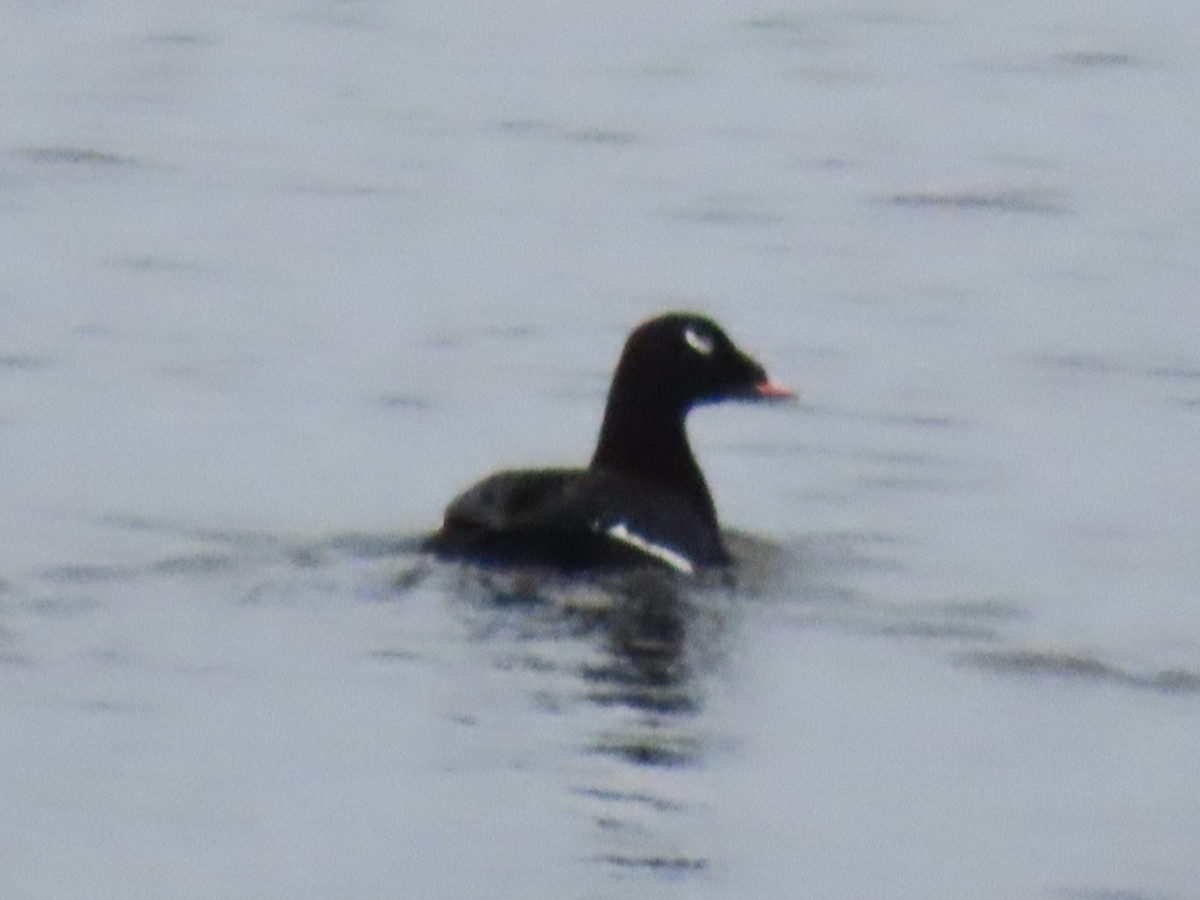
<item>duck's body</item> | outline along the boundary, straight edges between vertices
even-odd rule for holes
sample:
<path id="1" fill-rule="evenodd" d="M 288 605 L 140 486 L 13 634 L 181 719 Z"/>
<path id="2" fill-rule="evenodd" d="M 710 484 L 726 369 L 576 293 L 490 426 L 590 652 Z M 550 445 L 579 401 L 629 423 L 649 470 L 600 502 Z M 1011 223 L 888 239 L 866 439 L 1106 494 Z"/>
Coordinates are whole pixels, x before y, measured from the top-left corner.
<path id="1" fill-rule="evenodd" d="M 544 565 L 567 571 L 661 565 L 685 572 L 728 564 L 730 558 L 722 539 L 711 494 L 687 442 L 684 422 L 690 407 L 703 402 L 792 396 L 769 380 L 763 368 L 739 350 L 713 321 L 696 315 L 670 314 L 643 323 L 628 339 L 612 383 L 596 451 L 587 469 L 512 470 L 490 475 L 449 504 L 442 527 L 426 544 L 440 556 L 496 565 Z"/>
<path id="2" fill-rule="evenodd" d="M 569 571 L 610 568 L 657 562 L 685 572 L 730 561 L 714 522 L 698 514 L 691 498 L 667 487 L 616 472 L 590 469 L 507 470 L 487 477 L 454 500 L 447 509 L 443 526 L 433 540 L 434 548 L 441 556 L 472 559 L 485 564 L 542 564 Z"/>

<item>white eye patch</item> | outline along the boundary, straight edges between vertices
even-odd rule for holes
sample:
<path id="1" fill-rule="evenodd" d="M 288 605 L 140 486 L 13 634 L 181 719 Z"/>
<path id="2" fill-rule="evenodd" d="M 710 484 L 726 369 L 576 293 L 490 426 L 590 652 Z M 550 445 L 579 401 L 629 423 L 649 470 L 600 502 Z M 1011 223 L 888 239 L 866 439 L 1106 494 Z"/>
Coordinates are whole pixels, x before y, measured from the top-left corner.
<path id="1" fill-rule="evenodd" d="M 688 345 L 694 350 L 702 355 L 707 356 L 712 355 L 714 348 L 714 342 L 712 336 L 699 331 L 694 328 L 689 326 L 684 329 L 684 338 Z"/>

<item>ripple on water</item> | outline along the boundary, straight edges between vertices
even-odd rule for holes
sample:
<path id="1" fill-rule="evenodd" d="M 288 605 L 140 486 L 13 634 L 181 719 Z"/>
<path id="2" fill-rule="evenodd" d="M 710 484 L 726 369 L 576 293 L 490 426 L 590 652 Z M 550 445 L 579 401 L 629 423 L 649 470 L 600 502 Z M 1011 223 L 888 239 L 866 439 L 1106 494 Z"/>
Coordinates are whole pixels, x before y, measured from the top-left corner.
<path id="1" fill-rule="evenodd" d="M 1070 211 L 1062 192 L 1049 188 L 1025 188 L 993 189 L 954 189 L 928 188 L 896 193 L 883 198 L 889 205 L 904 208 L 1013 213 L 1047 215 L 1063 215 Z"/>
<path id="2" fill-rule="evenodd" d="M 1138 57 L 1127 52 L 1108 50 L 1078 50 L 1056 53 L 1053 57 L 1053 61 L 1060 65 L 1072 68 L 1088 69 L 1103 68 L 1125 68 L 1137 66 L 1141 63 Z"/>
<path id="3" fill-rule="evenodd" d="M 1200 694 L 1200 672 L 1180 667 L 1140 670 L 1124 667 L 1088 653 L 1067 650 L 1007 648 L 977 650 L 958 656 L 959 664 L 1003 674 L 1031 677 L 1055 677 L 1098 683 L 1106 683 L 1167 694 Z"/>
<path id="4" fill-rule="evenodd" d="M 29 353 L 12 353 L 10 354 L 0 354 L 0 369 L 15 372 L 33 372 L 51 368 L 57 363 L 52 357 Z"/>
<path id="5" fill-rule="evenodd" d="M 58 146 L 39 146 L 24 148 L 16 152 L 17 156 L 36 163 L 99 168 L 126 168 L 139 167 L 143 164 L 134 157 L 122 154 L 90 148 L 66 145 Z"/>

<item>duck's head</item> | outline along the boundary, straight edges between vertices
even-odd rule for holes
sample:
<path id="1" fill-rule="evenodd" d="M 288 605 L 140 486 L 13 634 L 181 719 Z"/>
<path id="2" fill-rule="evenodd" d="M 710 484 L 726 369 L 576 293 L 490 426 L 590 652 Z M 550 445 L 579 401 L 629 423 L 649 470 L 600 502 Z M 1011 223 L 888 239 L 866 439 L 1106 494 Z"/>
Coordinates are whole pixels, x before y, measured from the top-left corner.
<path id="1" fill-rule="evenodd" d="M 763 366 L 737 347 L 721 328 L 710 318 L 692 313 L 669 313 L 646 321 L 636 328 L 627 340 L 614 377 L 613 392 L 659 407 L 665 406 L 685 411 L 694 405 L 729 400 L 785 399 L 794 397 L 794 393 L 770 379 Z"/>

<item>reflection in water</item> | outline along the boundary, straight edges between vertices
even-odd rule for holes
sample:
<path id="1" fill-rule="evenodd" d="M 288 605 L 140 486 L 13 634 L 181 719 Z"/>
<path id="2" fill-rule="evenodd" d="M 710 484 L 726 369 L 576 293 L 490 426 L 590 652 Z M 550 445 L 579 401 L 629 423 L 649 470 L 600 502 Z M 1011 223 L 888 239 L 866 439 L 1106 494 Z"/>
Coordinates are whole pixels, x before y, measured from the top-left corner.
<path id="1" fill-rule="evenodd" d="M 669 837 L 696 813 L 695 797 L 672 794 L 673 780 L 653 776 L 656 769 L 696 771 L 707 749 L 704 739 L 702 681 L 705 667 L 727 634 L 710 635 L 702 626 L 705 608 L 697 586 L 663 571 L 629 573 L 613 586 L 609 610 L 600 634 L 605 652 L 600 662 L 585 667 L 582 674 L 589 686 L 588 699 L 613 713 L 617 721 L 595 737 L 590 750 L 613 763 L 588 784 L 601 847 L 595 859 L 615 873 L 641 872 L 650 876 L 676 879 L 704 871 L 709 859 L 686 839 Z M 635 791 L 626 786 L 631 782 L 640 786 Z"/>
<path id="2" fill-rule="evenodd" d="M 478 639 L 505 633 L 526 640 L 574 637 L 588 640 L 592 653 L 579 665 L 577 673 L 584 683 L 583 696 L 594 705 L 668 716 L 700 713 L 702 704 L 696 676 L 720 654 L 720 613 L 711 602 L 727 593 L 714 583 L 688 579 L 673 572 L 646 569 L 588 580 L 569 581 L 540 571 L 493 572 L 462 569 L 459 597 L 474 598 L 473 608 L 483 615 L 473 618 L 471 628 Z M 655 753 L 632 754 L 645 762 L 663 762 Z"/>
<path id="3" fill-rule="evenodd" d="M 589 696 L 597 703 L 622 703 L 632 708 L 664 713 L 693 711 L 698 701 L 687 688 L 684 648 L 687 630 L 685 600 L 679 585 L 669 576 L 654 571 L 631 575 L 613 598 L 607 622 L 607 644 L 609 655 L 605 663 L 585 670 L 584 676 L 598 686 Z"/>
<path id="4" fill-rule="evenodd" d="M 591 858 L 614 872 L 675 879 L 705 870 L 709 860 L 677 834 L 693 830 L 688 824 L 701 806 L 692 794 L 706 750 L 703 679 L 721 657 L 728 634 L 724 615 L 732 595 L 723 579 L 708 583 L 661 570 L 644 570 L 572 582 L 541 572 L 484 572 L 462 568 L 459 597 L 466 599 L 475 638 L 490 645 L 494 665 L 507 669 L 516 656 L 524 669 L 538 671 L 547 683 L 566 674 L 572 699 L 558 701 L 583 716 L 585 733 L 571 767 L 579 773 L 571 792 L 594 825 L 597 848 Z"/>

